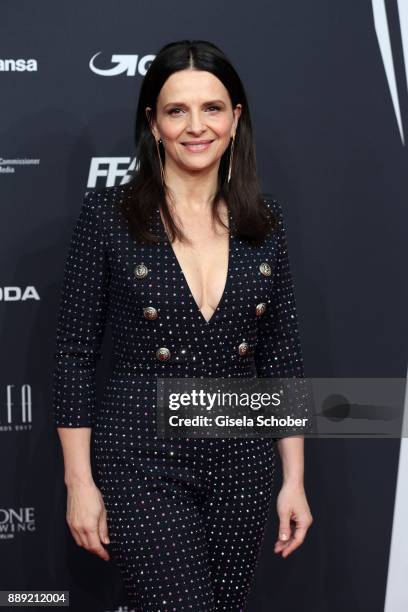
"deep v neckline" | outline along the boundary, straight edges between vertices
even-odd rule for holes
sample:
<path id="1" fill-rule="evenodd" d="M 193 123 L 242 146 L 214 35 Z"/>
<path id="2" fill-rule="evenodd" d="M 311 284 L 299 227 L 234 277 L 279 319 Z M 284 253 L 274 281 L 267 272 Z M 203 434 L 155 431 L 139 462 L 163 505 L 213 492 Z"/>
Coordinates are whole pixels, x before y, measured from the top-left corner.
<path id="1" fill-rule="evenodd" d="M 160 233 L 166 237 L 165 246 L 169 251 L 175 265 L 180 275 L 183 289 L 187 294 L 192 306 L 194 312 L 197 316 L 201 324 L 207 327 L 215 323 L 216 320 L 223 308 L 229 288 L 232 264 L 231 260 L 232 254 L 232 242 L 233 236 L 231 231 L 232 225 L 232 219 L 229 207 L 228 210 L 228 254 L 227 271 L 223 291 L 216 307 L 211 317 L 207 320 L 202 313 L 190 287 L 185 273 L 176 254 L 168 236 L 161 216 L 160 207 L 157 205 L 157 214 Z"/>

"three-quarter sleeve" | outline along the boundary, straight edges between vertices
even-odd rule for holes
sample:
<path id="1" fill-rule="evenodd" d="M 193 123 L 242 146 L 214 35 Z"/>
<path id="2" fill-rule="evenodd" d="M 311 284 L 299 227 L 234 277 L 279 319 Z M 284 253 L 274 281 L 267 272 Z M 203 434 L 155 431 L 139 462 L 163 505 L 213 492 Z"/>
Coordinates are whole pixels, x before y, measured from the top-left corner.
<path id="1" fill-rule="evenodd" d="M 96 410 L 96 365 L 101 356 L 101 348 L 106 322 L 109 298 L 110 271 L 106 254 L 106 246 L 100 213 L 100 192 L 90 192 L 85 195 L 71 238 L 65 262 L 58 314 L 54 357 L 53 386 L 53 422 L 56 427 L 92 427 Z"/>
<path id="2" fill-rule="evenodd" d="M 272 268 L 272 287 L 268 306 L 266 311 L 259 319 L 258 340 L 254 355 L 257 373 L 258 377 L 277 378 L 295 378 L 304 379 L 304 366 L 299 332 L 296 300 L 288 250 L 285 222 L 281 205 L 277 200 L 266 200 L 277 222 L 275 233 L 275 257 Z M 306 380 L 292 381 L 288 387 L 291 397 L 291 408 L 290 413 L 294 417 L 308 417 L 308 426 L 304 429 L 311 431 L 311 401 Z M 285 435 L 273 438 L 275 440 L 288 436 Z"/>

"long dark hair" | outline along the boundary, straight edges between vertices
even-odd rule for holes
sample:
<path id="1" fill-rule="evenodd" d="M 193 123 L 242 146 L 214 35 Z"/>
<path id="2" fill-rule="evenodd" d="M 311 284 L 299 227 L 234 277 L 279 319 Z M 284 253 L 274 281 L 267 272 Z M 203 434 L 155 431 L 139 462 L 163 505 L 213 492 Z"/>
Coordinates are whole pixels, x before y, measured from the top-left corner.
<path id="1" fill-rule="evenodd" d="M 240 102 L 242 109 L 235 135 L 231 179 L 228 184 L 227 178 L 232 138 L 220 161 L 217 190 L 212 202 L 213 219 L 224 225 L 219 215 L 218 206 L 221 199 L 225 200 L 232 218 L 234 234 L 254 244 L 261 243 L 274 225 L 274 219 L 264 202 L 258 181 L 252 127 L 247 99 L 242 82 L 226 55 L 215 44 L 200 40 L 171 42 L 162 47 L 148 69 L 141 85 L 135 121 L 135 155 L 137 162 L 136 169 L 130 172 L 128 197 L 118 203 L 121 211 L 128 221 L 130 231 L 136 240 L 154 242 L 160 238 L 149 231 L 150 214 L 159 206 L 172 240 L 176 237 L 183 241 L 184 235 L 171 216 L 166 199 L 166 186 L 162 184 L 160 165 L 156 142 L 151 130 L 151 122 L 156 116 L 157 99 L 164 82 L 176 71 L 192 69 L 210 72 L 222 82 L 229 93 L 233 109 Z M 161 161 L 164 167 L 164 152 L 160 144 Z M 146 106 L 152 109 L 149 120 L 146 115 Z"/>

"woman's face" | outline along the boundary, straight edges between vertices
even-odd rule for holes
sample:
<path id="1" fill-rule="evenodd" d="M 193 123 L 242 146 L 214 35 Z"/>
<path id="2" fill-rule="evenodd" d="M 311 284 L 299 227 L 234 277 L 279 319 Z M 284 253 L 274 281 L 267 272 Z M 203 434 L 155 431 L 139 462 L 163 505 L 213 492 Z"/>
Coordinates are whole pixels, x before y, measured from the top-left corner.
<path id="1" fill-rule="evenodd" d="M 210 72 L 186 69 L 172 74 L 163 85 L 157 101 L 156 118 L 152 125 L 152 131 L 156 139 L 162 138 L 165 151 L 165 164 L 174 164 L 188 171 L 202 170 L 219 164 L 219 160 L 228 146 L 231 138 L 235 133 L 242 107 L 239 103 L 233 110 L 228 92 L 220 80 Z M 207 141 L 207 144 L 197 145 L 198 141 Z M 146 114 L 151 110 L 147 107 Z"/>

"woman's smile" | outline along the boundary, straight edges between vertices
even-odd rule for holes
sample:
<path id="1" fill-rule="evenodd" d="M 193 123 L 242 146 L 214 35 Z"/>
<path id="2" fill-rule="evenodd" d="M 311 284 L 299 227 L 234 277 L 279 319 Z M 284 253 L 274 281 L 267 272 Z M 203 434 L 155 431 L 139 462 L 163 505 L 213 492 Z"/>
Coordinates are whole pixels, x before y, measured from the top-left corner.
<path id="1" fill-rule="evenodd" d="M 195 153 L 204 151 L 208 149 L 213 141 L 214 140 L 201 140 L 199 141 L 191 141 L 180 143 L 190 152 Z"/>

